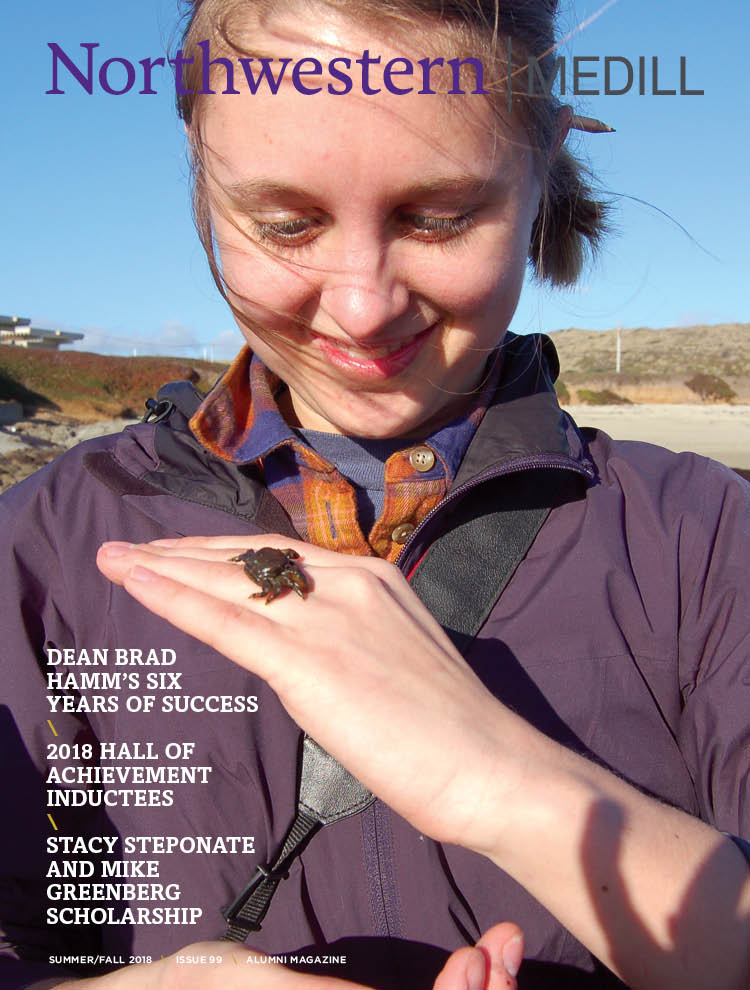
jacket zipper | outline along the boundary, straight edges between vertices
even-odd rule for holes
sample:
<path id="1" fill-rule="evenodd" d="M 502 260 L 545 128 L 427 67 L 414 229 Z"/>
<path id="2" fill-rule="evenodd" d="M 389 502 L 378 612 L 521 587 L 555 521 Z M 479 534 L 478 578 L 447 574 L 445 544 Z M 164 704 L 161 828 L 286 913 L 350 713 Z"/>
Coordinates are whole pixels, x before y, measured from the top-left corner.
<path id="1" fill-rule="evenodd" d="M 411 546 L 433 518 L 445 509 L 446 505 L 464 497 L 466 494 L 487 481 L 523 470 L 531 470 L 539 468 L 559 468 L 569 470 L 579 474 L 590 480 L 595 476 L 593 470 L 582 465 L 566 455 L 543 455 L 541 456 L 530 456 L 509 461 L 500 467 L 486 471 L 448 493 L 444 499 L 429 512 L 410 535 L 395 561 L 396 566 L 403 570 L 404 559 Z"/>

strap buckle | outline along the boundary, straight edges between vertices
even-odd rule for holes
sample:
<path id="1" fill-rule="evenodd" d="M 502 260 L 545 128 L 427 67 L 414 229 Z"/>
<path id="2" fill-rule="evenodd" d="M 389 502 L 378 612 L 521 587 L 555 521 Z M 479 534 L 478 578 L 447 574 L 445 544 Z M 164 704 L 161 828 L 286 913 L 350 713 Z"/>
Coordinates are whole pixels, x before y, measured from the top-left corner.
<path id="1" fill-rule="evenodd" d="M 288 870 L 273 870 L 269 864 L 256 866 L 256 871 L 242 891 L 229 905 L 222 909 L 221 913 L 227 923 L 232 924 L 237 920 L 243 908 L 252 895 L 263 882 L 277 883 L 289 876 Z M 241 923 L 251 931 L 259 931 L 262 926 L 258 923 L 250 924 L 243 919 Z"/>
<path id="2" fill-rule="evenodd" d="M 158 423 L 169 417 L 175 408 L 175 403 L 168 399 L 163 399 L 159 400 L 152 398 L 148 398 L 145 403 L 146 411 L 141 421 L 145 423 L 149 422 Z"/>

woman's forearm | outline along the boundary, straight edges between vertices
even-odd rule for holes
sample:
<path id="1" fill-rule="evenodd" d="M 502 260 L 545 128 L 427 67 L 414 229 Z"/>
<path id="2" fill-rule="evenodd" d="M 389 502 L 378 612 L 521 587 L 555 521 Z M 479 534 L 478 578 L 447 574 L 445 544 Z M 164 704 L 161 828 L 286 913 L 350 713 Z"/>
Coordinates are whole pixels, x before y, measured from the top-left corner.
<path id="1" fill-rule="evenodd" d="M 561 747 L 509 713 L 503 716 L 503 760 L 511 748 L 522 754 L 515 792 L 510 798 L 506 787 L 499 788 L 497 842 L 487 854 L 551 911 L 583 943 L 629 985 L 640 990 L 690 989 L 738 990 L 750 987 L 750 871 L 735 843 L 701 821 L 645 795 L 615 775 Z"/>

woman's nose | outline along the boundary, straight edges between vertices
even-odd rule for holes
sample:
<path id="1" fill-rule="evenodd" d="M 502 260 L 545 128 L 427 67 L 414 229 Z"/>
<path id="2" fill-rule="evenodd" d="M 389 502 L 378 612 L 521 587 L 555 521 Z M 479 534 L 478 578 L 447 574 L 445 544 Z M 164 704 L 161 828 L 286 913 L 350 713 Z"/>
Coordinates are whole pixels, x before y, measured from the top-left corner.
<path id="1" fill-rule="evenodd" d="M 405 279 L 391 268 L 382 254 L 374 252 L 363 253 L 348 257 L 346 266 L 338 271 L 331 271 L 327 276 L 320 295 L 321 308 L 340 330 L 354 341 L 367 343 L 371 338 L 376 338 L 395 321 L 408 314 L 410 303 L 410 291 Z"/>

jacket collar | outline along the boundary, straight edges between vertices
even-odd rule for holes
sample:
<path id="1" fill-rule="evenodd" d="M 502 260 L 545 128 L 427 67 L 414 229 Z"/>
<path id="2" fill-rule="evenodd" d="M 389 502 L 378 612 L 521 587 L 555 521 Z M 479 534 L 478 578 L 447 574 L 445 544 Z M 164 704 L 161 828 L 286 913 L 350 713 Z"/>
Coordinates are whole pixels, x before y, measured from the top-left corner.
<path id="1" fill-rule="evenodd" d="M 573 421 L 559 406 L 553 384 L 559 373 L 559 362 L 553 342 L 545 334 L 519 335 L 508 332 L 502 344 L 502 372 L 497 391 L 469 447 L 454 482 L 453 489 L 459 487 L 488 472 L 501 470 L 515 463 L 522 467 L 524 461 L 555 459 L 560 467 L 567 460 L 570 466 L 593 478 L 594 468 L 585 451 L 585 445 Z"/>
<path id="2" fill-rule="evenodd" d="M 257 524 L 261 528 L 295 535 L 287 515 L 277 501 L 245 467 L 220 460 L 199 443 L 191 433 L 188 423 L 204 399 L 189 382 L 170 383 L 159 391 L 158 398 L 172 403 L 171 414 L 161 423 L 126 429 L 112 454 L 93 455 L 86 464 L 89 471 L 114 490 L 133 495 L 170 494 L 189 502 L 226 512 Z M 454 480 L 453 491 L 481 477 L 548 463 L 558 467 L 569 467 L 593 479 L 594 471 L 583 441 L 571 419 L 559 408 L 553 386 L 559 367 L 553 343 L 544 335 L 521 336 L 508 333 L 503 343 L 503 364 L 499 387 L 478 428 Z M 133 478 L 137 478 L 137 492 L 133 488 Z"/>

